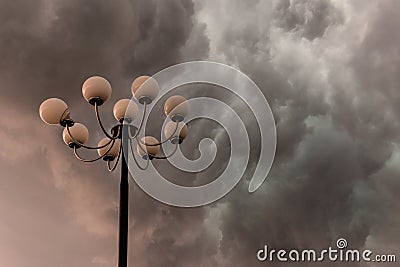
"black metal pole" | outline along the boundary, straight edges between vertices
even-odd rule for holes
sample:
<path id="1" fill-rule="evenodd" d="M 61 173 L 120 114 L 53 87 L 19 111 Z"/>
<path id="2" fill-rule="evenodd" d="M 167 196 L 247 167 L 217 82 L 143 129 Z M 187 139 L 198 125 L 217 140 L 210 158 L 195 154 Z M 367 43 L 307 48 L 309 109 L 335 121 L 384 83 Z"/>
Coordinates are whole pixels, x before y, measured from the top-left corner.
<path id="1" fill-rule="evenodd" d="M 118 267 L 127 267 L 128 255 L 128 238 L 129 216 L 129 197 L 128 164 L 128 160 L 125 156 L 125 153 L 127 153 L 128 144 L 127 135 L 127 127 L 122 127 L 122 136 L 121 140 L 123 149 L 121 157 L 121 174 L 120 187 L 119 226 L 119 248 Z"/>

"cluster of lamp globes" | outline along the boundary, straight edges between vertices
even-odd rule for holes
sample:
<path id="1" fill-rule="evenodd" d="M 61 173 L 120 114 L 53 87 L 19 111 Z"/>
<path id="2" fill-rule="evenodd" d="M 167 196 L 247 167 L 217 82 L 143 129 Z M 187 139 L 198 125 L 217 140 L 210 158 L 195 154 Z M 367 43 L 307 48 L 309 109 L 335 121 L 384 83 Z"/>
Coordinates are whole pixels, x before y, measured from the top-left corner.
<path id="1" fill-rule="evenodd" d="M 65 143 L 70 147 L 76 149 L 86 145 L 89 139 L 89 132 L 86 126 L 81 123 L 74 122 L 71 118 L 68 106 L 63 100 L 56 98 L 49 98 L 40 105 L 39 112 L 41 119 L 46 123 L 52 125 L 60 125 L 65 127 L 62 136 Z M 188 112 L 188 102 L 184 97 L 176 95 L 167 99 L 164 106 L 165 115 L 171 120 L 164 127 L 164 135 L 174 144 L 180 143 L 187 137 L 188 129 L 183 120 Z M 110 84 L 105 78 L 98 76 L 94 76 L 87 79 L 83 84 L 82 89 L 82 93 L 85 100 L 96 108 L 102 105 L 111 97 L 112 89 Z M 133 97 L 141 104 L 145 107 L 150 104 L 157 96 L 159 92 L 159 86 L 156 80 L 149 76 L 140 76 L 133 81 L 131 89 Z M 121 99 L 115 103 L 113 110 L 114 117 L 120 124 L 134 122 L 139 115 L 139 108 L 135 101 L 128 99 Z M 108 137 L 101 139 L 97 146 L 97 150 L 100 157 L 106 160 L 114 160 L 120 152 L 120 140 L 114 140 L 114 142 L 110 142 L 110 136 L 106 134 Z M 137 145 L 137 151 L 141 157 L 151 159 L 157 156 L 160 150 L 160 145 L 164 142 L 159 142 L 154 136 L 146 136 L 140 139 L 143 146 Z M 136 131 L 140 131 L 140 126 L 138 130 L 135 126 Z M 142 119 L 144 119 L 144 113 Z"/>

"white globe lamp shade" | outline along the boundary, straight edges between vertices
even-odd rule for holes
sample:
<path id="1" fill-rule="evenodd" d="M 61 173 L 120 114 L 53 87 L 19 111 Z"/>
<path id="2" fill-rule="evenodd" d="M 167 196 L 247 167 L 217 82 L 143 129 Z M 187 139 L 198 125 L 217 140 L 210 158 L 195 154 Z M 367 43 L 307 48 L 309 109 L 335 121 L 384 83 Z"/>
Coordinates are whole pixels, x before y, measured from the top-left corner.
<path id="1" fill-rule="evenodd" d="M 173 144 L 180 143 L 187 137 L 188 132 L 188 128 L 186 124 L 182 122 L 174 122 L 170 121 L 165 125 L 164 130 L 164 134 L 166 139 L 171 138 L 171 141 Z"/>
<path id="2" fill-rule="evenodd" d="M 96 104 L 99 106 L 106 102 L 111 96 L 112 90 L 110 83 L 104 78 L 99 76 L 94 76 L 89 78 L 84 82 L 84 83 L 82 87 L 82 94 L 86 101 L 93 105 Z"/>
<path id="3" fill-rule="evenodd" d="M 171 97 L 167 99 L 164 105 L 164 109 L 165 115 L 171 119 L 173 121 L 183 121 L 184 117 L 188 115 L 189 106 L 188 101 L 182 96 L 177 95 Z"/>
<path id="4" fill-rule="evenodd" d="M 129 99 L 121 99 L 114 105 L 113 112 L 114 116 L 116 120 L 121 122 L 124 119 L 128 119 L 132 121 L 134 121 L 138 116 L 139 110 L 137 104 Z"/>
<path id="5" fill-rule="evenodd" d="M 39 108 L 39 113 L 42 120 L 46 123 L 52 125 L 60 124 L 64 118 L 66 118 L 69 116 L 68 107 L 66 103 L 62 100 L 57 98 L 50 98 L 42 102 L 42 103 Z"/>
<path id="6" fill-rule="evenodd" d="M 137 150 L 139 154 L 142 158 L 147 159 L 147 156 L 150 155 L 150 158 L 155 156 L 159 153 L 160 149 L 160 145 L 154 145 L 159 143 L 159 141 L 154 137 L 150 136 L 146 136 L 141 139 L 142 143 L 138 144 L 137 146 Z"/>
<path id="7" fill-rule="evenodd" d="M 76 123 L 71 127 L 69 127 L 69 133 L 67 128 L 66 127 L 63 131 L 63 139 L 66 144 L 72 148 L 75 147 L 79 148 L 82 145 L 80 144 L 84 144 L 88 141 L 89 137 L 89 132 L 86 126 L 80 123 Z M 74 142 L 75 139 L 78 143 Z"/>
<path id="8" fill-rule="evenodd" d="M 159 92 L 159 85 L 157 81 L 153 78 L 149 76 L 140 76 L 133 81 L 132 86 L 131 88 L 133 97 L 139 101 L 139 103 L 144 104 L 144 103 L 149 104 L 156 98 Z"/>
<path id="9" fill-rule="evenodd" d="M 98 152 L 99 156 L 103 156 L 103 159 L 112 161 L 113 160 L 118 156 L 120 148 L 120 140 L 115 140 L 114 145 L 113 142 L 108 138 L 104 138 L 98 143 L 98 147 L 100 147 L 106 145 L 108 142 L 109 144 L 108 145 L 99 149 L 98 148 Z"/>

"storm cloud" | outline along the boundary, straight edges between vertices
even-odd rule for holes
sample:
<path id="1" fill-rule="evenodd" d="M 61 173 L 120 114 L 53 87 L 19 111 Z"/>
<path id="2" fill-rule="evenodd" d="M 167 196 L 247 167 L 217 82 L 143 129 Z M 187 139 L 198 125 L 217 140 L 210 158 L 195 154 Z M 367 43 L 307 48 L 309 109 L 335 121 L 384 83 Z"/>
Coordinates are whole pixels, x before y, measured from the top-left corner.
<path id="1" fill-rule="evenodd" d="M 62 1 L 0 1 L 0 87 L 1 105 L 0 152 L 2 172 L 0 182 L 0 263 L 11 267 L 28 266 L 114 266 L 116 257 L 118 181 L 118 174 L 109 175 L 101 164 L 90 166 L 75 161 L 61 141 L 59 129 L 45 128 L 36 113 L 40 102 L 47 97 L 62 97 L 70 104 L 73 115 L 89 125 L 89 129 L 97 129 L 90 111 L 80 94 L 80 87 L 85 78 L 98 73 L 110 80 L 114 88 L 113 97 L 103 108 L 110 111 L 116 99 L 130 97 L 129 88 L 132 78 L 144 74 L 153 74 L 170 65 L 191 60 L 212 60 L 235 66 L 251 77 L 261 89 L 272 108 L 276 121 L 278 140 L 275 162 L 266 183 L 254 194 L 248 194 L 247 188 L 257 160 L 259 139 L 255 121 L 244 104 L 233 97 L 209 87 L 193 87 L 193 95 L 210 95 L 225 101 L 246 117 L 252 143 L 251 161 L 242 182 L 228 195 L 216 203 L 202 208 L 192 209 L 173 208 L 156 202 L 135 186 L 131 186 L 130 263 L 136 266 L 265 266 L 257 261 L 256 253 L 265 243 L 274 248 L 324 248 L 334 244 L 338 238 L 346 238 L 352 248 L 368 248 L 377 253 L 399 254 L 399 178 L 400 46 L 400 1 L 379 2 L 322 0 L 246 1 Z M 212 132 L 201 130 L 217 127 L 207 121 L 189 126 L 194 134 L 183 149 L 190 153 L 189 146 L 195 145 L 205 134 L 218 139 L 220 147 L 228 147 L 227 138 L 217 129 Z M 222 149 L 215 165 L 202 175 L 207 180 L 225 165 L 228 152 Z M 167 169 L 172 178 L 179 177 L 175 171 Z M 112 118 L 108 111 L 104 118 L 111 124 Z M 90 137 L 99 138 L 100 134 L 94 130 Z M 286 264 L 275 262 L 268 266 L 282 266 Z M 328 266 L 344 266 L 340 261 Z M 376 266 L 360 262 L 357 266 Z"/>

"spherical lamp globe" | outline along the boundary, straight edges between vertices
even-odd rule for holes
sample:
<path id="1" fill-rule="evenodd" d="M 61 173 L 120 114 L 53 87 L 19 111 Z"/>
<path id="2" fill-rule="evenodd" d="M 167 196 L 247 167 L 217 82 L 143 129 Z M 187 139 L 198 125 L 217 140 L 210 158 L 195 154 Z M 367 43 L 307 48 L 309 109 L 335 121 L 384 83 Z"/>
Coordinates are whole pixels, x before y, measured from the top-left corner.
<path id="1" fill-rule="evenodd" d="M 139 154 L 142 158 L 147 159 L 148 154 L 150 157 L 150 158 L 155 156 L 159 153 L 160 149 L 160 145 L 154 145 L 159 143 L 159 141 L 154 137 L 150 136 L 146 136 L 141 139 L 142 143 L 137 145 L 137 150 Z"/>
<path id="2" fill-rule="evenodd" d="M 180 143 L 185 139 L 188 133 L 188 128 L 186 124 L 182 122 L 176 122 L 170 121 L 165 125 L 164 130 L 164 135 L 166 139 L 171 138 L 171 141 L 173 144 Z"/>
<path id="3" fill-rule="evenodd" d="M 39 108 L 39 113 L 42 120 L 46 123 L 52 125 L 60 124 L 64 118 L 65 118 L 69 115 L 68 112 L 68 107 L 66 103 L 62 100 L 57 98 L 50 98 L 42 102 L 42 103 Z"/>
<path id="4" fill-rule="evenodd" d="M 133 81 L 132 86 L 131 88 L 133 97 L 139 101 L 139 103 L 144 104 L 144 103 L 149 104 L 156 98 L 159 92 L 159 85 L 157 81 L 153 78 L 149 76 L 140 76 Z"/>
<path id="5" fill-rule="evenodd" d="M 168 116 L 173 121 L 182 121 L 187 114 L 188 114 L 189 106 L 188 101 L 183 96 L 177 95 L 171 97 L 167 99 L 164 105 L 164 111 L 167 117 Z"/>
<path id="6" fill-rule="evenodd" d="M 98 143 L 98 147 L 100 147 L 106 145 L 108 142 L 109 144 L 108 145 L 99 149 L 98 148 L 98 152 L 99 156 L 103 156 L 103 159 L 112 161 L 113 160 L 118 156 L 120 148 L 120 140 L 115 140 L 114 145 L 110 140 L 109 138 L 104 138 Z"/>
<path id="7" fill-rule="evenodd" d="M 75 123 L 72 127 L 66 128 L 63 131 L 63 139 L 66 144 L 72 148 L 75 147 L 79 148 L 82 144 L 84 144 L 88 141 L 89 137 L 89 133 L 87 127 L 84 125 L 80 123 Z M 69 133 L 68 131 L 69 128 Z"/>
<path id="8" fill-rule="evenodd" d="M 137 104 L 129 99 L 121 99 L 114 105 L 113 112 L 114 116 L 116 120 L 121 122 L 123 119 L 127 119 L 131 121 L 134 121 L 138 116 L 139 110 Z"/>
<path id="9" fill-rule="evenodd" d="M 104 78 L 99 76 L 94 76 L 89 78 L 84 82 L 84 83 L 82 87 L 82 94 L 86 101 L 93 105 L 97 104 L 99 106 L 106 102 L 111 96 L 112 90 L 110 83 Z"/>

